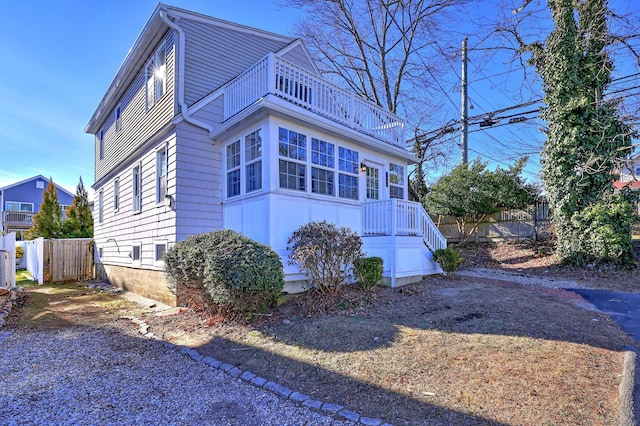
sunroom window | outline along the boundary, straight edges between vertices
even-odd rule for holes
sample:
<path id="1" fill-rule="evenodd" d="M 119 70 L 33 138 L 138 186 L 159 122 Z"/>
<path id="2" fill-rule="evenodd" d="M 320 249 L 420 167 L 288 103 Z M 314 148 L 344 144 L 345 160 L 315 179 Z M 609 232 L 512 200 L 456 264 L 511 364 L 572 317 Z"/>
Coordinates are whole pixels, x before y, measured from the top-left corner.
<path id="1" fill-rule="evenodd" d="M 404 167 L 398 164 L 390 163 L 389 166 L 389 178 L 390 198 L 404 199 L 404 194 L 405 176 Z"/>
<path id="2" fill-rule="evenodd" d="M 279 128 L 279 153 L 281 158 L 279 161 L 279 186 L 282 188 L 306 191 L 306 152 L 307 148 L 306 135 L 300 134 L 294 131 L 288 130 L 283 128 Z"/>
<path id="3" fill-rule="evenodd" d="M 353 199 L 355 200 L 359 199 L 358 182 L 359 163 L 358 158 L 358 152 L 344 147 L 339 147 L 339 158 L 338 162 L 339 166 L 339 180 L 338 184 L 339 188 L 339 198 Z"/>
<path id="4" fill-rule="evenodd" d="M 241 184 L 240 173 L 241 158 L 240 149 L 240 139 L 227 146 L 226 151 L 227 161 L 226 159 L 227 167 L 227 197 L 232 197 L 240 195 Z"/>
<path id="5" fill-rule="evenodd" d="M 262 140 L 260 130 L 258 130 L 245 137 L 245 164 L 246 193 L 262 189 Z"/>
<path id="6" fill-rule="evenodd" d="M 311 169 L 311 189 L 313 193 L 335 196 L 335 174 L 334 170 L 335 164 L 335 145 L 312 137 L 311 156 L 311 161 L 313 165 Z"/>
<path id="7" fill-rule="evenodd" d="M 225 151 L 226 175 L 227 179 L 226 188 L 226 196 L 229 198 L 241 195 L 244 187 L 244 194 L 254 192 L 262 189 L 262 143 L 261 130 L 259 129 L 242 138 L 233 142 L 226 146 Z"/>

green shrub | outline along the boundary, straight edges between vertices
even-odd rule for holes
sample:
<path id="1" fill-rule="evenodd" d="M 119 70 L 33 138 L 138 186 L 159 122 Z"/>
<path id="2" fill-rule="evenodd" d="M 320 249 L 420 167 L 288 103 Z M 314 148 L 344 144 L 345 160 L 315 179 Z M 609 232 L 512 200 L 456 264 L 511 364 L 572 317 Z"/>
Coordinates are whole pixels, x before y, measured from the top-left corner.
<path id="1" fill-rule="evenodd" d="M 269 247 L 259 243 L 231 230 L 225 230 L 191 236 L 185 240 L 177 243 L 165 253 L 165 268 L 175 289 L 180 285 L 190 288 L 204 291 L 209 303 L 217 308 L 219 313 L 226 315 L 239 316 L 250 321 L 256 314 L 263 313 L 275 305 L 284 285 L 283 265 L 278 255 Z"/>
<path id="2" fill-rule="evenodd" d="M 382 279 L 383 271 L 383 259 L 379 257 L 369 257 L 365 258 L 359 258 L 354 261 L 354 271 L 359 284 L 363 289 L 368 290 L 374 287 Z"/>
<path id="3" fill-rule="evenodd" d="M 348 228 L 341 227 L 339 228 L 332 224 L 324 222 L 311 222 L 301 227 L 293 233 L 288 242 L 290 253 L 290 264 L 297 264 L 306 275 L 310 285 L 322 292 L 338 292 L 350 274 L 354 260 L 364 255 L 361 250 L 362 244 L 362 238 Z"/>
<path id="4" fill-rule="evenodd" d="M 442 268 L 445 272 L 450 273 L 454 272 L 457 268 L 460 260 L 459 252 L 452 248 L 447 248 L 443 249 L 439 249 L 434 252 L 433 258 Z"/>

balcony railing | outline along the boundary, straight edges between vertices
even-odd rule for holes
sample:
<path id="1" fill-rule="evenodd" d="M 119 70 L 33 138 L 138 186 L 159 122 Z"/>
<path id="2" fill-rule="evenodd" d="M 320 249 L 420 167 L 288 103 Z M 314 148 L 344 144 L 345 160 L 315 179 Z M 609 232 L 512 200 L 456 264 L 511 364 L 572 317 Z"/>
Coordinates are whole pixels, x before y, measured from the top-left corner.
<path id="1" fill-rule="evenodd" d="M 328 82 L 311 72 L 271 53 L 229 83 L 224 88 L 224 120 L 228 119 L 267 95 L 272 94 L 294 104 L 353 129 L 400 148 L 405 148 L 404 131 L 404 121 L 397 116 L 381 108 L 376 104 Z"/>
<path id="2" fill-rule="evenodd" d="M 2 220 L 5 228 L 8 226 L 28 228 L 32 226 L 34 213 L 29 212 L 5 211 L 2 214 Z"/>
<path id="3" fill-rule="evenodd" d="M 421 236 L 425 244 L 433 251 L 446 248 L 447 244 L 446 238 L 442 235 L 435 224 L 420 203 L 396 199 L 380 201 L 370 201 L 363 204 L 363 236 L 384 235 L 400 235 Z"/>

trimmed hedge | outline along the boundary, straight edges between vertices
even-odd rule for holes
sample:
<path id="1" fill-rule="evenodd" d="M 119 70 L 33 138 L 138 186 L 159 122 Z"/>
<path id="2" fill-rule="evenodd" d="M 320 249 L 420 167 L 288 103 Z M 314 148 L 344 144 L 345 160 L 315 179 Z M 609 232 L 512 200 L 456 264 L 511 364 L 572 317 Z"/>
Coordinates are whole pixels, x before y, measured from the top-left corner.
<path id="1" fill-rule="evenodd" d="M 363 289 L 368 290 L 372 288 L 382 280 L 383 270 L 383 259 L 379 257 L 368 257 L 366 258 L 359 258 L 354 261 L 354 270 L 359 284 Z"/>
<path id="2" fill-rule="evenodd" d="M 284 284 L 283 266 L 279 256 L 269 247 L 248 238 L 232 230 L 225 230 L 195 235 L 175 244 L 165 254 L 165 268 L 174 286 L 184 286 L 191 289 L 199 289 L 203 291 L 210 305 L 215 306 L 222 315 L 240 316 L 246 320 L 252 320 L 258 314 L 266 312 L 275 305 L 282 292 Z"/>

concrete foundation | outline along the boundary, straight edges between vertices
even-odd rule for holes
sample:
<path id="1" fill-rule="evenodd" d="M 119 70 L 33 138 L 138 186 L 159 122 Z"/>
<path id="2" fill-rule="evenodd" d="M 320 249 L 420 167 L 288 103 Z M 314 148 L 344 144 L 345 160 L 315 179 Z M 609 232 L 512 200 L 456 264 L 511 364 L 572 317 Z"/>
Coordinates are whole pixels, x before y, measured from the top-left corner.
<path id="1" fill-rule="evenodd" d="M 176 295 L 170 291 L 168 281 L 164 271 L 133 268 L 121 266 L 102 264 L 96 264 L 96 270 L 97 278 L 108 280 L 109 283 L 117 287 L 163 303 L 172 306 L 176 306 Z"/>

